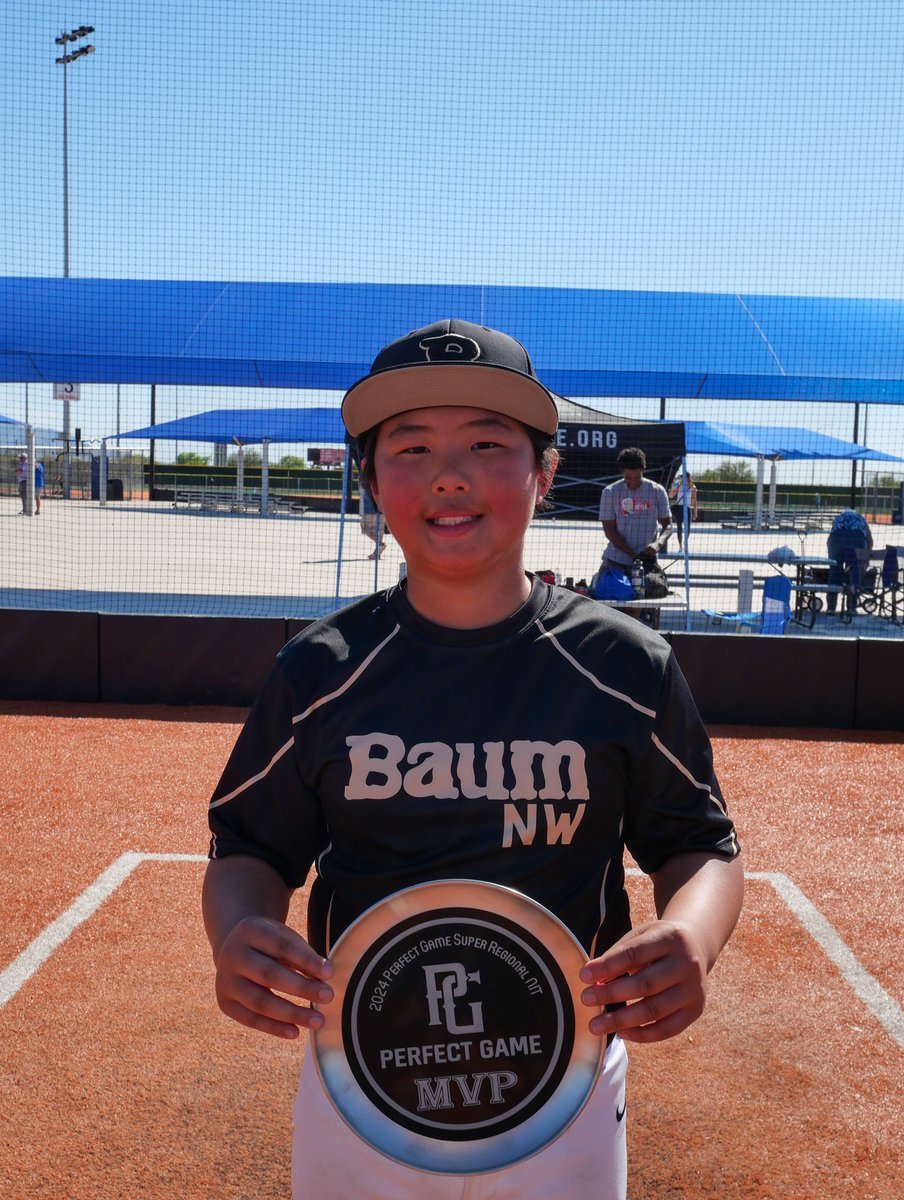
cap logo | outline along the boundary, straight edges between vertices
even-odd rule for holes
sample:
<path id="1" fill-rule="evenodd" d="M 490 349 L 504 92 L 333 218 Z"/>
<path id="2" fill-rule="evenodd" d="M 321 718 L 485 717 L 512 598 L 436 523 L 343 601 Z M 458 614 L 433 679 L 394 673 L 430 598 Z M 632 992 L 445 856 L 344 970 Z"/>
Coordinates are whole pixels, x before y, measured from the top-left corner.
<path id="1" fill-rule="evenodd" d="M 417 346 L 424 351 L 428 362 L 457 361 L 474 361 L 480 357 L 481 351 L 479 344 L 471 338 L 448 334 L 441 334 L 422 339 Z"/>

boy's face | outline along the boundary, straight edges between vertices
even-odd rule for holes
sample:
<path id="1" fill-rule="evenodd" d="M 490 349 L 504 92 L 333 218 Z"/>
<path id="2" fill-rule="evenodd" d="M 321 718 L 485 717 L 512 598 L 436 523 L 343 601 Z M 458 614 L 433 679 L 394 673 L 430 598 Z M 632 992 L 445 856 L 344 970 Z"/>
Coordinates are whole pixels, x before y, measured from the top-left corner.
<path id="1" fill-rule="evenodd" d="M 494 570 L 508 571 L 521 565 L 524 535 L 540 498 L 545 495 L 553 479 L 541 476 L 533 446 L 523 427 L 513 419 L 488 410 L 449 406 L 413 410 L 390 418 L 381 425 L 374 452 L 374 495 L 386 518 L 386 524 L 405 553 L 409 576 L 420 574 L 491 577 Z"/>

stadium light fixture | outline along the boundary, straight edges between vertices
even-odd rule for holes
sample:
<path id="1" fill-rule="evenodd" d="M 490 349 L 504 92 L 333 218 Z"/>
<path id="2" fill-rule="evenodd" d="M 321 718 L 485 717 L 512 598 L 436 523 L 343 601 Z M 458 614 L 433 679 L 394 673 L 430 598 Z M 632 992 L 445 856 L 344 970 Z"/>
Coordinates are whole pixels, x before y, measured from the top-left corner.
<path id="1" fill-rule="evenodd" d="M 95 45 L 87 44 L 56 58 L 56 65 L 63 65 L 63 181 L 64 203 L 64 277 L 68 278 L 70 274 L 69 192 L 68 116 L 68 73 L 66 69 L 70 63 L 95 52 Z M 63 33 L 55 39 L 55 44 L 62 46 L 77 42 L 95 31 L 95 26 L 81 25 L 76 29 Z"/>
<path id="2" fill-rule="evenodd" d="M 63 66 L 63 176 L 64 278 L 70 277 L 69 185 L 68 120 L 68 64 L 95 52 L 95 47 L 89 43 L 56 58 L 56 64 Z M 63 399 L 63 436 L 65 449 L 63 483 L 63 496 L 69 500 L 71 493 L 71 452 L 70 448 L 71 420 L 70 400 Z M 75 43 L 95 32 L 95 26 L 81 25 L 76 29 L 63 33 L 55 39 L 55 44 L 61 46 Z"/>

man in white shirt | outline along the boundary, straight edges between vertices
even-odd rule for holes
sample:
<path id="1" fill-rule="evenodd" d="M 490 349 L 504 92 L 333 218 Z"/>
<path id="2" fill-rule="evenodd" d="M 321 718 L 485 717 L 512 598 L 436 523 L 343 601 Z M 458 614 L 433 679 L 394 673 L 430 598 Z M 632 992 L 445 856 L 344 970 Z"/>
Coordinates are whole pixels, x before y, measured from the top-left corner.
<path id="1" fill-rule="evenodd" d="M 644 452 L 635 446 L 620 451 L 617 460 L 623 478 L 605 488 L 601 494 L 599 516 L 608 541 L 603 558 L 602 569 L 613 567 L 623 570 L 630 567 L 636 557 L 642 557 L 646 568 L 654 565 L 659 547 L 658 535 L 665 532 L 671 524 L 669 496 L 664 487 L 644 477 L 646 458 Z"/>
<path id="2" fill-rule="evenodd" d="M 26 514 L 27 492 L 28 460 L 26 454 L 20 454 L 18 462 L 15 468 L 15 474 L 21 505 L 20 514 Z"/>

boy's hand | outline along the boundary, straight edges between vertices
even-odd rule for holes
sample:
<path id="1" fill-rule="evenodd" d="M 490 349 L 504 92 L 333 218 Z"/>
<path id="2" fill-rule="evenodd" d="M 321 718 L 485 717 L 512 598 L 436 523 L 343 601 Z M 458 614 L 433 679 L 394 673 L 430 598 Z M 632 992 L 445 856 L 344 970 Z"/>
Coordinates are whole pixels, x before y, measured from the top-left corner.
<path id="1" fill-rule="evenodd" d="M 329 1003 L 335 994 L 325 981 L 334 973 L 331 964 L 316 953 L 301 936 L 281 922 L 267 917 L 247 917 L 236 925 L 224 940 L 216 962 L 216 993 L 219 1006 L 225 1014 L 241 1024 L 275 1036 L 291 1039 L 299 1035 L 300 1027 L 319 1028 L 325 1018 L 306 1005 L 298 1005 L 275 992 L 323 1004 Z"/>
<path id="2" fill-rule="evenodd" d="M 705 956 L 689 927 L 672 920 L 650 921 L 633 929 L 598 958 L 589 961 L 581 971 L 581 979 L 590 985 L 581 996 L 586 1006 L 604 1006 L 622 1001 L 626 1006 L 596 1016 L 589 1023 L 590 1032 L 602 1036 L 615 1032 L 625 1040 L 637 1042 L 659 1042 L 681 1032 L 702 1014 L 705 1000 L 706 966 Z"/>

